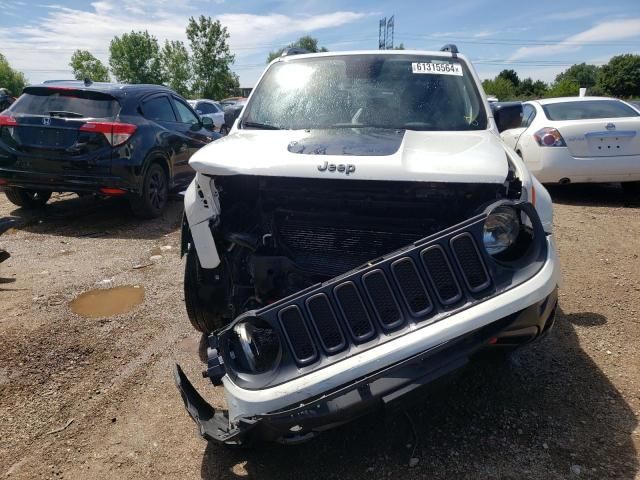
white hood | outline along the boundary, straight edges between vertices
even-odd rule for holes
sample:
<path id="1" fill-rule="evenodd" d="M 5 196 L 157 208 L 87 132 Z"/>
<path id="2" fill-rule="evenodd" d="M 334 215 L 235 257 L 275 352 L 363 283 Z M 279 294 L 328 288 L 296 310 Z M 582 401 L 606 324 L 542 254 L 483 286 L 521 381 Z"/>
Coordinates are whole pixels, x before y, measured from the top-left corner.
<path id="1" fill-rule="evenodd" d="M 336 150 L 336 140 L 332 139 L 332 148 L 318 148 L 318 131 L 286 130 L 248 130 L 238 130 L 206 146 L 194 154 L 189 163 L 197 172 L 210 175 L 254 175 L 311 178 L 336 178 L 340 179 L 475 183 L 504 183 L 508 171 L 507 156 L 501 140 L 492 131 L 454 132 L 440 132 L 406 131 L 404 135 L 398 134 L 398 146 L 392 145 L 391 154 L 387 142 L 382 149 L 376 150 L 375 142 L 371 145 L 361 142 L 358 146 L 358 153 L 333 154 Z M 293 153 L 295 145 L 308 141 L 314 147 L 303 153 Z M 340 135 L 342 139 L 356 139 L 361 133 L 354 129 L 349 129 Z M 344 146 L 343 151 L 348 152 L 350 147 Z"/>

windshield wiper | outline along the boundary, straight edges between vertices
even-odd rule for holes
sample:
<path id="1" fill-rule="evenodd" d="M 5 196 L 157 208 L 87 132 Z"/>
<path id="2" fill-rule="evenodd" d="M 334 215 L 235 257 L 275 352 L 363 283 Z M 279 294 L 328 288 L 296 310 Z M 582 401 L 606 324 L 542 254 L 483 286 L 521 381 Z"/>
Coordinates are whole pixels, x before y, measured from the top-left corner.
<path id="1" fill-rule="evenodd" d="M 73 118 L 84 118 L 84 115 L 76 112 L 66 111 L 50 111 L 49 114 L 52 117 Z"/>
<path id="2" fill-rule="evenodd" d="M 261 129 L 270 130 L 280 130 L 280 128 L 276 126 L 262 123 L 246 121 L 245 121 L 241 124 L 243 128 L 245 127 Z"/>

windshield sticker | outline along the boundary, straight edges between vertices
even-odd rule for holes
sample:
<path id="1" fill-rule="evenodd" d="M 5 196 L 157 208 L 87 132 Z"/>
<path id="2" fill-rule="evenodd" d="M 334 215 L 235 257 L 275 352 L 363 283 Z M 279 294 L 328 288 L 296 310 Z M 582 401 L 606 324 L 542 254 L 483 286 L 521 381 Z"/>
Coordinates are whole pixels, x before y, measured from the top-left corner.
<path id="1" fill-rule="evenodd" d="M 463 76 L 463 71 L 460 64 L 436 63 L 414 62 L 412 65 L 412 74 L 431 74 L 446 75 Z"/>

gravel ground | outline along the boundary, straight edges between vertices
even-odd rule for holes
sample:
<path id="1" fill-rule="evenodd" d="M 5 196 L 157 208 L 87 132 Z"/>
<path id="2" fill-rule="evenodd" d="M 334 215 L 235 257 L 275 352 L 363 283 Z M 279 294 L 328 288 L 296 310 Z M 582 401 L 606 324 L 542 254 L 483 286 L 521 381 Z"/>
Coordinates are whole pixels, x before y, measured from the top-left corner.
<path id="1" fill-rule="evenodd" d="M 519 479 L 604 478 L 639 479 L 640 409 L 640 209 L 623 207 L 621 190 L 608 186 L 553 188 L 556 205 L 556 233 L 564 275 L 557 328 L 542 342 L 522 348 L 508 364 L 475 363 L 450 380 L 433 386 L 425 400 L 406 411 L 366 417 L 299 447 L 268 446 L 258 450 L 230 450 L 200 440 L 173 384 L 171 365 L 178 361 L 213 405 L 223 406 L 222 392 L 199 377 L 198 336 L 190 327 L 184 310 L 179 242 L 180 200 L 175 198 L 161 220 L 142 222 L 131 217 L 124 203 L 59 194 L 41 214 L 30 215 L 16 208 L 0 195 L 0 216 L 21 216 L 21 225 L 0 237 L 0 245 L 14 256 L 0 266 L 0 473 L 9 478 L 180 478 L 457 478 Z M 85 318 L 72 313 L 68 302 L 90 289 L 131 285 L 145 288 L 144 303 L 127 313 L 105 318 Z"/>

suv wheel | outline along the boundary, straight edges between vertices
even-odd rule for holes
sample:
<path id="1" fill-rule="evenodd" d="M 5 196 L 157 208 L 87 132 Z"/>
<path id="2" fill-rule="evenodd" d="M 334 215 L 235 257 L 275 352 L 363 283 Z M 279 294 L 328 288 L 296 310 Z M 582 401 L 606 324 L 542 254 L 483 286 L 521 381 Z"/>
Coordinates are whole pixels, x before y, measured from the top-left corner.
<path id="1" fill-rule="evenodd" d="M 52 192 L 40 190 L 30 190 L 12 187 L 7 187 L 4 191 L 6 196 L 10 202 L 17 206 L 21 207 L 28 210 L 31 210 L 43 208 L 51 196 Z"/>
<path id="2" fill-rule="evenodd" d="M 144 218 L 157 218 L 162 212 L 167 203 L 168 195 L 168 177 L 166 172 L 161 165 L 154 163 L 149 168 L 144 178 L 142 192 L 140 196 L 133 197 L 130 202 L 133 213 L 137 216 Z"/>
<path id="3" fill-rule="evenodd" d="M 190 322 L 195 329 L 204 333 L 209 333 L 223 327 L 226 323 L 221 312 L 213 307 L 219 303 L 217 297 L 223 296 L 221 281 L 216 279 L 222 272 L 222 266 L 212 270 L 202 269 L 195 249 L 192 245 L 186 255 L 184 282 L 185 305 Z"/>

